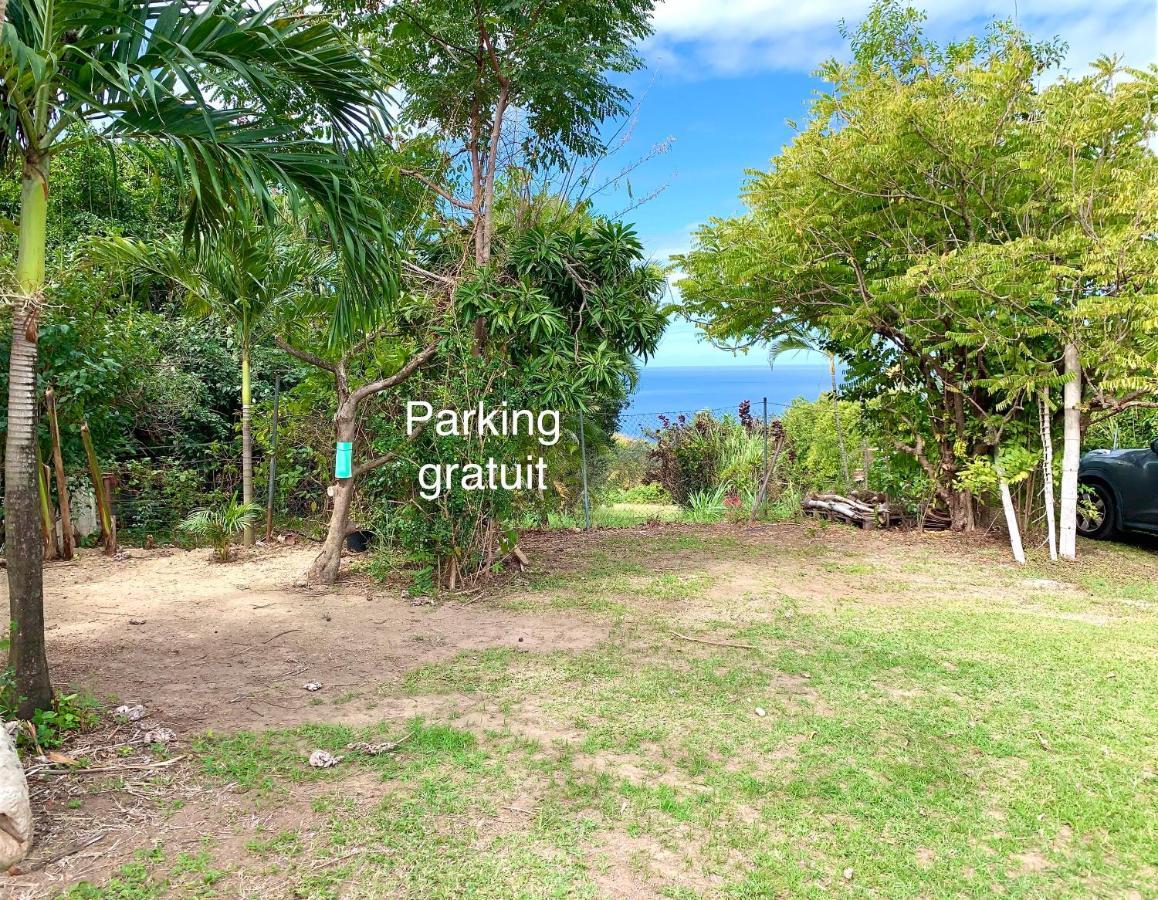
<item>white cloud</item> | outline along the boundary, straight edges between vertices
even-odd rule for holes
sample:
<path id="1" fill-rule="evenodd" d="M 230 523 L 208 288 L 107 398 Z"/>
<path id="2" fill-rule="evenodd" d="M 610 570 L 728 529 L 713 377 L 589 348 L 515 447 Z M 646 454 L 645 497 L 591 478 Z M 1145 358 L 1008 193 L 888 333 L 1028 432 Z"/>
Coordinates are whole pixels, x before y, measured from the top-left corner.
<path id="1" fill-rule="evenodd" d="M 872 0 L 660 0 L 654 18 L 656 34 L 647 44 L 647 53 L 652 66 L 694 77 L 732 75 L 762 70 L 808 71 L 825 58 L 844 53 L 845 45 L 837 26 L 842 17 L 855 24 L 869 8 Z M 929 31 L 940 40 L 977 31 L 992 17 L 1016 17 L 1021 26 L 1039 39 L 1059 36 L 1070 45 L 1067 66 L 1078 71 L 1100 54 L 1120 54 L 1132 65 L 1141 65 L 1158 60 L 1158 11 L 1154 0 L 1030 0 L 932 0 L 921 5 L 927 10 Z"/>

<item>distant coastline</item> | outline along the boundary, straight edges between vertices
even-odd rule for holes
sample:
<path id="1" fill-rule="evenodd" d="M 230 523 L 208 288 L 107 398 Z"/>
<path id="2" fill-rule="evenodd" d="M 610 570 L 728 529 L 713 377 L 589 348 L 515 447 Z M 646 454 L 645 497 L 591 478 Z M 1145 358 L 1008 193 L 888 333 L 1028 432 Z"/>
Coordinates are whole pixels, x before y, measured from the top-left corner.
<path id="1" fill-rule="evenodd" d="M 741 401 L 750 400 L 755 416 L 762 413 L 761 399 L 767 397 L 769 418 L 774 418 L 796 398 L 814 399 L 832 387 L 827 364 L 777 364 L 773 369 L 766 365 L 680 366 L 646 366 L 642 369 L 638 386 L 628 406 L 620 417 L 619 432 L 630 437 L 641 437 L 644 429 L 656 428 L 660 414 L 672 417 L 681 414 L 690 415 L 709 408 L 718 415 L 727 412 L 735 413 Z"/>

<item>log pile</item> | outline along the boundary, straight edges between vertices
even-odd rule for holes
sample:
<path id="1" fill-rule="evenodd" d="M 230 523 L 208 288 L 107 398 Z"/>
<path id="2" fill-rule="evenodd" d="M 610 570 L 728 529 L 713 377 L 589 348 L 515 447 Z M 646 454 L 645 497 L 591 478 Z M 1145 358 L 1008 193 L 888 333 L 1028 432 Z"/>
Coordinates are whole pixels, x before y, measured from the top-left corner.
<path id="1" fill-rule="evenodd" d="M 805 513 L 857 525 L 865 529 L 886 528 L 900 523 L 902 519 L 901 514 L 890 509 L 886 495 L 870 492 L 858 491 L 849 496 L 834 494 L 812 494 L 801 503 Z"/>
<path id="2" fill-rule="evenodd" d="M 951 523 L 951 519 L 948 512 L 935 507 L 929 507 L 924 510 L 919 521 L 919 526 L 922 530 L 929 531 L 940 531 L 949 530 Z"/>

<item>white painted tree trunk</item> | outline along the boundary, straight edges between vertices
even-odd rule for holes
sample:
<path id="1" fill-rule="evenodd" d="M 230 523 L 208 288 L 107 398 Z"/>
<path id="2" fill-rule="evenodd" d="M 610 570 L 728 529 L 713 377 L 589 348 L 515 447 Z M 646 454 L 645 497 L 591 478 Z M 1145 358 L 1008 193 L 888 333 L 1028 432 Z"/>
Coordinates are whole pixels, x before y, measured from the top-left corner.
<path id="1" fill-rule="evenodd" d="M 0 872 L 5 871 L 25 858 L 31 846 L 33 834 L 32 819 L 28 787 L 24 771 L 16 749 L 14 740 L 3 723 L 0 723 Z"/>
<path id="2" fill-rule="evenodd" d="M 1014 558 L 1018 564 L 1025 564 L 1025 558 L 1020 529 L 1009 486 L 1002 466 L 995 452 L 995 464 L 998 475 L 1003 509 L 1011 547 Z"/>
<path id="3" fill-rule="evenodd" d="M 1071 378 L 1064 386 L 1063 401 L 1063 449 L 1060 508 L 1059 553 L 1063 559 L 1076 560 L 1076 534 L 1078 491 L 1078 474 L 1081 439 L 1081 419 L 1082 375 L 1077 346 L 1071 343 L 1064 348 L 1064 373 Z"/>
<path id="4" fill-rule="evenodd" d="M 1039 401 L 1039 415 L 1043 453 L 1043 488 L 1048 537 L 1048 545 L 1051 560 L 1057 560 L 1058 556 L 1054 480 L 1052 430 L 1049 389 L 1047 388 L 1042 391 Z"/>

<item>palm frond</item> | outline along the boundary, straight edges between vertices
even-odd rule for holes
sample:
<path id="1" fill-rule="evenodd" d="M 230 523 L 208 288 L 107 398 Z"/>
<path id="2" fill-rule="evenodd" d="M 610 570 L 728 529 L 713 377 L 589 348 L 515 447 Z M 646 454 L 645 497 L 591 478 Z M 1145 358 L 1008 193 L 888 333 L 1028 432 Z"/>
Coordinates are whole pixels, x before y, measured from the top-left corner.
<path id="1" fill-rule="evenodd" d="M 356 186 L 356 151 L 380 137 L 389 123 L 382 76 L 356 44 L 323 17 L 295 11 L 283 0 L 266 5 L 240 0 L 53 0 L 51 17 L 43 0 L 8 0 L 8 20 L 0 30 L 0 156 L 20 152 L 33 159 L 83 140 L 129 141 L 157 150 L 171 163 L 190 194 L 185 238 L 195 243 L 237 217 L 256 216 L 270 219 L 281 202 L 323 230 L 350 274 L 332 320 L 334 338 L 375 320 L 399 292 L 397 244 L 380 205 Z"/>

